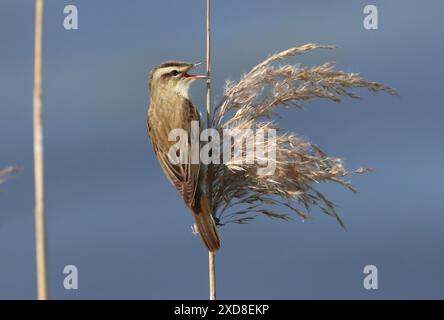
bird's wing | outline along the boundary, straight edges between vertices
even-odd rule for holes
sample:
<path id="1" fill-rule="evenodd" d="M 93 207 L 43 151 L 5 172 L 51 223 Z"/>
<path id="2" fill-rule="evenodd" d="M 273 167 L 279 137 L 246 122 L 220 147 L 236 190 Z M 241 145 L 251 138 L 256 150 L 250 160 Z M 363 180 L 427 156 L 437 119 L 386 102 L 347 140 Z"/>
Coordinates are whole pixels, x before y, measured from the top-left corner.
<path id="1" fill-rule="evenodd" d="M 168 155 L 168 151 L 160 145 L 160 140 L 153 135 L 151 126 L 148 124 L 149 133 L 153 148 L 160 164 L 166 176 L 181 194 L 185 202 L 188 206 L 192 206 L 194 203 L 196 190 L 198 186 L 199 180 L 200 164 L 191 164 L 191 150 L 188 153 L 188 162 L 184 164 L 172 164 L 169 160 Z M 184 100 L 182 107 L 184 108 L 186 116 L 182 119 L 183 122 L 181 128 L 186 130 L 188 134 L 188 146 L 191 148 L 191 121 L 199 121 L 199 127 L 201 123 L 199 114 L 197 110 L 189 100 Z"/>

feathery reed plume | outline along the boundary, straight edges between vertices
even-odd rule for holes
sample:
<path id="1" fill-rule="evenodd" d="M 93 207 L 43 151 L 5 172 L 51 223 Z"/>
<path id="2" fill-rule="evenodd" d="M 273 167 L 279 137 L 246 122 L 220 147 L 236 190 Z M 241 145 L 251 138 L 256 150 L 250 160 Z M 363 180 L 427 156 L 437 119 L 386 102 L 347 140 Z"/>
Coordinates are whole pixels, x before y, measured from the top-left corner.
<path id="1" fill-rule="evenodd" d="M 242 129 L 264 130 L 276 129 L 276 141 L 272 148 L 275 157 L 254 154 L 254 162 L 263 161 L 274 162 L 275 170 L 272 175 L 262 175 L 257 172 L 257 164 L 233 161 L 224 164 L 214 165 L 212 171 L 208 173 L 212 191 L 211 198 L 214 216 L 219 226 L 232 222 L 241 224 L 248 223 L 258 215 L 264 215 L 273 218 L 286 220 L 290 218 L 289 214 L 276 209 L 278 206 L 286 211 L 295 213 L 304 219 L 308 218 L 308 212 L 311 207 L 317 207 L 326 214 L 333 216 L 343 228 L 344 224 L 337 213 L 334 204 L 315 188 L 315 183 L 331 181 L 342 185 L 355 192 L 354 187 L 345 178 L 351 173 L 365 173 L 369 169 L 361 168 L 350 171 L 344 168 L 341 159 L 329 156 L 312 143 L 291 133 L 286 132 L 273 120 L 275 109 L 280 106 L 288 106 L 301 107 L 302 102 L 307 102 L 317 98 L 330 100 L 339 103 L 345 97 L 360 98 L 351 88 L 366 88 L 372 92 L 383 91 L 392 95 L 396 94 L 395 90 L 380 83 L 366 80 L 357 74 L 334 70 L 334 62 L 325 63 L 319 66 L 307 67 L 286 64 L 276 66 L 275 62 L 319 48 L 332 49 L 336 47 L 313 44 L 307 44 L 300 47 L 295 47 L 273 55 L 256 66 L 236 83 L 228 82 L 226 86 L 223 101 L 217 106 L 212 118 L 212 126 L 222 134 L 223 130 L 235 133 Z M 272 146 L 269 140 L 266 136 L 263 141 L 254 141 L 255 150 L 262 146 Z M 241 143 L 248 138 L 244 134 L 234 134 L 235 143 Z"/>
<path id="2" fill-rule="evenodd" d="M 8 168 L 0 169 L 0 185 L 6 182 L 13 174 L 17 172 L 17 168 L 13 167 L 6 167 Z"/>
<path id="3" fill-rule="evenodd" d="M 42 99 L 43 94 L 42 77 L 43 65 L 42 61 L 43 51 L 43 29 L 44 7 L 44 0 L 36 0 L 35 23 L 35 44 L 34 67 L 34 92 L 33 96 L 34 114 L 34 154 L 35 176 L 35 224 L 36 250 L 37 296 L 39 300 L 44 300 L 48 299 L 46 259 L 45 211 L 45 199 L 44 176 L 43 132 Z"/>

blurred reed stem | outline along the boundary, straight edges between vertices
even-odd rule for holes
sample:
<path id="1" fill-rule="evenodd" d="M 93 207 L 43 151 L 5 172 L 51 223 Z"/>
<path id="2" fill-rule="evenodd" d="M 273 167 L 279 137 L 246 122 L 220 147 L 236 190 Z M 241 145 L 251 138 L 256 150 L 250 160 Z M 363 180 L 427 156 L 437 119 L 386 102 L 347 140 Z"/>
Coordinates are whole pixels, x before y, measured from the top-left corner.
<path id="1" fill-rule="evenodd" d="M 43 93 L 42 80 L 42 62 L 43 40 L 44 4 L 44 0 L 36 0 L 35 29 L 35 49 L 34 62 L 35 66 L 34 73 L 33 114 L 34 140 L 34 153 L 35 175 L 35 214 L 36 252 L 37 298 L 40 300 L 48 300 L 48 295 L 47 281 L 46 252 L 45 225 L 45 200 L 44 177 L 44 161 L 43 138 L 42 100 Z"/>

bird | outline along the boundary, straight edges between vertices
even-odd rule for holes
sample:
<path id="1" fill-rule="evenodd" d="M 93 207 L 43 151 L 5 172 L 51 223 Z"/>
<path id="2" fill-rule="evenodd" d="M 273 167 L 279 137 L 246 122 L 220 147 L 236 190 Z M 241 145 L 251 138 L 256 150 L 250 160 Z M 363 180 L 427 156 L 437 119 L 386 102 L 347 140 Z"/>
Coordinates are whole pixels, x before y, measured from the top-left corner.
<path id="1" fill-rule="evenodd" d="M 169 160 L 168 155 L 170 148 L 177 142 L 168 140 L 169 133 L 174 129 L 184 129 L 188 134 L 189 140 L 191 136 L 191 121 L 198 121 L 200 130 L 202 122 L 198 110 L 191 101 L 189 93 L 190 86 L 195 80 L 208 78 L 208 76 L 188 74 L 190 70 L 198 65 L 181 61 L 167 61 L 153 68 L 149 77 L 149 90 L 150 98 L 147 121 L 148 135 L 158 161 L 166 176 L 179 192 L 194 218 L 197 230 L 204 244 L 209 251 L 214 253 L 220 249 L 220 237 L 210 208 L 209 201 L 202 188 L 204 173 L 199 163 L 184 163 L 174 164 Z"/>

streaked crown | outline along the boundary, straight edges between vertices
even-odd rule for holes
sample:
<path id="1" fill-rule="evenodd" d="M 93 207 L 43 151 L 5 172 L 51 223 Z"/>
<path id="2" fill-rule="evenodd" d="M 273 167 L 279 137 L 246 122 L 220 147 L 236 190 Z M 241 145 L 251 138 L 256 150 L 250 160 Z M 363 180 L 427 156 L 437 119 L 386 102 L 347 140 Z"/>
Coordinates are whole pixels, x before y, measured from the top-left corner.
<path id="1" fill-rule="evenodd" d="M 178 77 L 180 74 L 189 70 L 194 66 L 194 64 L 181 61 L 169 61 L 162 63 L 157 66 L 151 71 L 149 80 L 149 84 L 151 91 L 153 82 L 159 81 L 166 82 L 169 78 Z"/>

